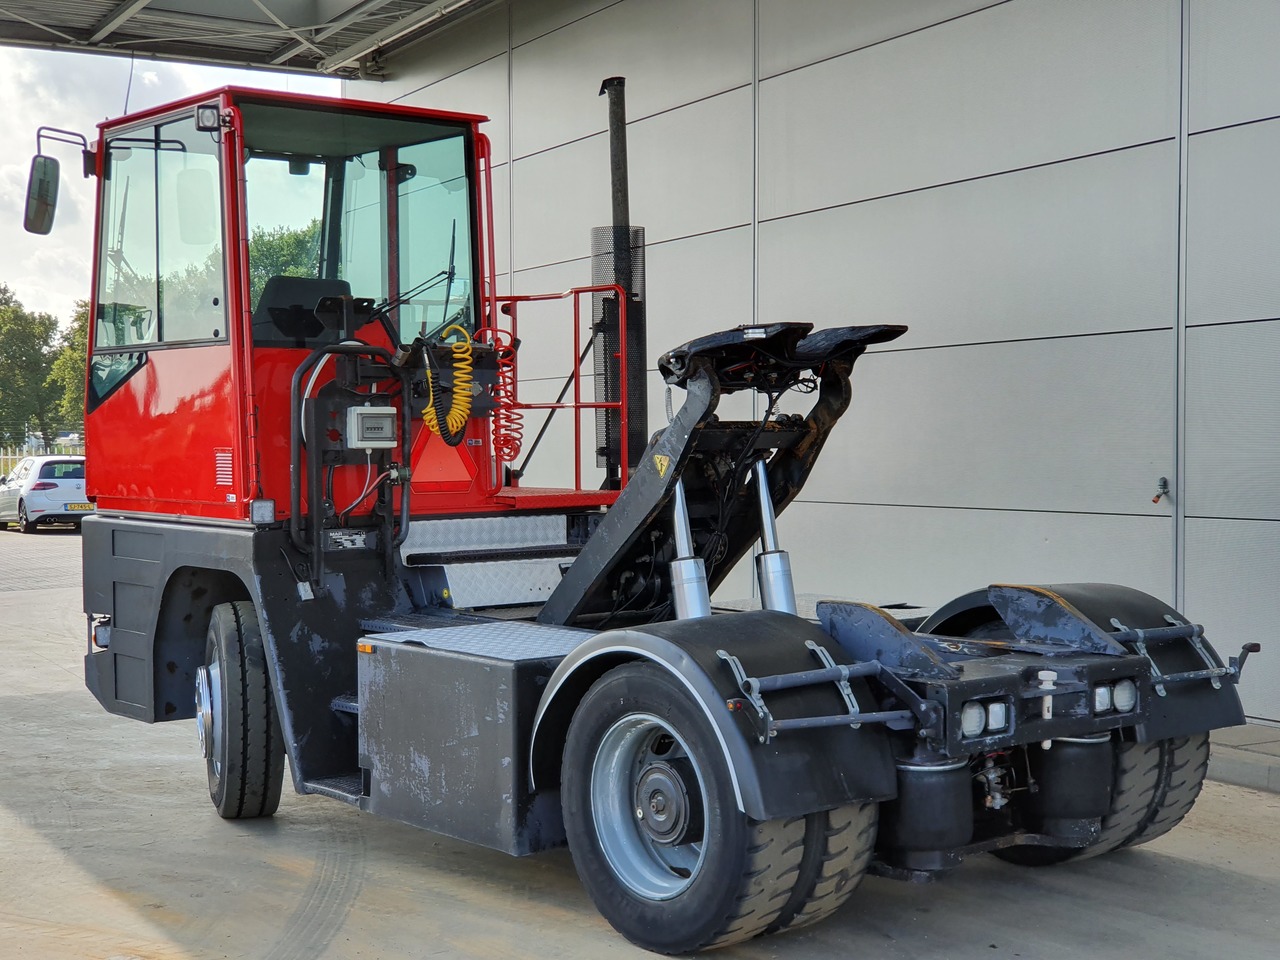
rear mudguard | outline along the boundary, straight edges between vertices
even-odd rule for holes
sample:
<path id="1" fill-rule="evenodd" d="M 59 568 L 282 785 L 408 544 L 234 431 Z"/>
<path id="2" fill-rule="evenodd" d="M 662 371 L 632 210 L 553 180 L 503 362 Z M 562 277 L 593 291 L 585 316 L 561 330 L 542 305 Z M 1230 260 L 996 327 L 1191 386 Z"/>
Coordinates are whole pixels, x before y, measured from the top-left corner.
<path id="1" fill-rule="evenodd" d="M 1113 584 L 1080 583 L 1033 586 L 999 584 L 959 597 L 938 610 L 920 627 L 918 632 L 962 637 L 992 621 L 1003 620 L 1016 639 L 1029 642 L 1069 645 L 1087 653 L 1112 654 L 1144 653 L 1127 637 L 1126 631 L 1153 630 L 1189 622 L 1165 602 L 1135 589 Z M 1236 684 L 1237 676 L 1222 676 L 1216 685 L 1208 679 L 1166 684 L 1150 701 L 1147 721 L 1132 728 L 1138 742 L 1151 742 L 1245 723 Z M 1145 653 L 1161 675 L 1207 668 L 1207 664 L 1190 639 L 1147 645 Z M 1206 639 L 1198 639 L 1211 665 L 1221 667 L 1224 663 Z"/>
<path id="2" fill-rule="evenodd" d="M 631 661 L 646 660 L 678 679 L 703 711 L 715 733 L 732 780 L 739 809 L 757 821 L 796 816 L 851 803 L 889 799 L 896 795 L 895 769 L 884 728 L 868 725 L 785 731 L 767 739 L 750 708 L 732 710 L 727 703 L 743 698 L 731 668 L 716 652 L 724 650 L 736 656 L 750 675 L 759 677 L 819 668 L 821 664 L 804 643 L 809 639 L 825 648 L 837 663 L 850 663 L 848 655 L 816 624 L 785 614 L 769 611 L 752 611 L 603 632 L 584 642 L 563 660 L 549 681 L 535 717 L 530 758 L 532 780 L 540 790 L 558 785 L 565 736 L 576 707 L 591 685 L 612 667 Z M 832 715 L 848 711 L 835 684 L 825 684 L 769 694 L 768 708 L 776 718 Z M 879 709 L 863 680 L 849 681 L 860 711 Z"/>

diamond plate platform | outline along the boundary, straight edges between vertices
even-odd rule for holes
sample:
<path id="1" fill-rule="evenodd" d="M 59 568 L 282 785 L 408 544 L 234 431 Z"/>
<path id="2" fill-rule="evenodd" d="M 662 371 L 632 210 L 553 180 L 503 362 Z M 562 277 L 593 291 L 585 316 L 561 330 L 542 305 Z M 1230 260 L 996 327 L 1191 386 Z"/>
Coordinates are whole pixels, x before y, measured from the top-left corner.
<path id="1" fill-rule="evenodd" d="M 529 547 L 564 546 L 567 542 L 566 521 L 564 515 L 510 516 L 436 519 L 412 521 L 408 535 L 400 548 L 402 559 L 414 554 L 460 552 L 493 548 L 508 549 Z"/>
<path id="2" fill-rule="evenodd" d="M 445 628 L 410 630 L 368 635 L 367 640 L 398 644 L 410 643 L 437 649 L 510 661 L 533 660 L 564 657 L 583 641 L 593 635 L 594 631 L 530 623 L 505 621 Z"/>

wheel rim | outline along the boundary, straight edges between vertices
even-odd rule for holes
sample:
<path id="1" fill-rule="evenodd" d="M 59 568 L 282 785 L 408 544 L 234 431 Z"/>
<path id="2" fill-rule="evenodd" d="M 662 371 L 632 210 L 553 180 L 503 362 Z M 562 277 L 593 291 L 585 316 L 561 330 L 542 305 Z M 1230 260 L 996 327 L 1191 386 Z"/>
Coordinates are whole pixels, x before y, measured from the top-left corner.
<path id="1" fill-rule="evenodd" d="M 704 799 L 704 777 L 696 759 L 677 732 L 652 714 L 631 714 L 619 720 L 605 733 L 598 746 L 591 774 L 591 809 L 600 846 L 618 880 L 637 895 L 650 900 L 665 900 L 677 896 L 695 880 L 705 858 L 705 839 L 709 825 Z"/>
<path id="2" fill-rule="evenodd" d="M 216 658 L 209 664 L 198 668 L 196 678 L 196 725 L 201 754 L 217 777 L 222 771 L 220 762 L 222 738 L 220 664 Z"/>
<path id="3" fill-rule="evenodd" d="M 25 527 L 29 525 L 29 520 L 24 503 L 20 503 L 18 510 L 18 522 L 21 527 Z"/>

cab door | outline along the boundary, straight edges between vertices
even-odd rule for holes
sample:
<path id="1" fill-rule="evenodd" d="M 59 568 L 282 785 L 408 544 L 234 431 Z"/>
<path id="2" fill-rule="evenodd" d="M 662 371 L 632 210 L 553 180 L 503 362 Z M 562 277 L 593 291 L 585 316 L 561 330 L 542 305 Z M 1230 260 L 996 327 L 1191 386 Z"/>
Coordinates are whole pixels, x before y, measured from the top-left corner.
<path id="1" fill-rule="evenodd" d="M 239 482 L 244 466 L 235 462 L 243 443 L 244 422 L 229 328 L 225 229 L 222 204 L 223 138 L 197 129 L 190 109 L 176 115 L 104 131 L 94 324 L 86 401 L 86 447 L 89 492 L 101 509 L 237 519 L 243 515 Z"/>

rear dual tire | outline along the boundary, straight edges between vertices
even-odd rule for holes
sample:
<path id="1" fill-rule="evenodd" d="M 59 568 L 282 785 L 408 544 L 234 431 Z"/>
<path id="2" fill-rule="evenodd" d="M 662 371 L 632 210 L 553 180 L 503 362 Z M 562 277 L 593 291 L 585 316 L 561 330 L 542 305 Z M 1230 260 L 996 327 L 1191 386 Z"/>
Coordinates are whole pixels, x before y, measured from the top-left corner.
<path id="1" fill-rule="evenodd" d="M 1111 806 L 1102 820 L 1099 838 L 1087 847 L 1017 846 L 994 851 L 995 857 L 1023 866 L 1041 866 L 1096 857 L 1119 849 L 1144 844 L 1169 832 L 1189 813 L 1201 790 L 1207 772 L 1209 755 L 1209 734 L 1203 733 L 1181 738 L 1170 738 L 1150 743 L 1127 742 L 1112 738 Z M 944 635 L 978 639 L 1012 639 L 1012 632 L 992 609 L 990 619 L 973 618 L 960 629 L 948 629 L 945 623 L 936 628 Z"/>
<path id="2" fill-rule="evenodd" d="M 1177 826 L 1193 807 L 1207 774 L 1209 751 L 1209 734 L 1197 734 L 1187 737 L 1166 739 L 1146 744 L 1113 740 L 1112 795 L 1110 809 L 1102 820 L 1100 835 L 1094 843 L 1083 848 L 1035 847 L 1014 847 L 994 852 L 1001 859 L 1024 866 L 1041 866 L 1096 857 L 1119 849 L 1141 845 L 1161 837 Z"/>
<path id="3" fill-rule="evenodd" d="M 626 938 L 647 949 L 672 955 L 732 944 L 765 933 L 801 926 L 827 916 L 850 896 L 865 871 L 874 844 L 876 805 L 857 805 L 797 818 L 757 821 L 739 810 L 724 754 L 703 709 L 674 677 L 650 663 L 629 663 L 609 671 L 588 691 L 571 722 L 563 756 L 562 801 L 568 842 L 580 878 L 600 913 Z"/>

